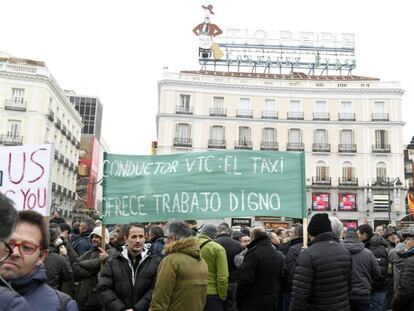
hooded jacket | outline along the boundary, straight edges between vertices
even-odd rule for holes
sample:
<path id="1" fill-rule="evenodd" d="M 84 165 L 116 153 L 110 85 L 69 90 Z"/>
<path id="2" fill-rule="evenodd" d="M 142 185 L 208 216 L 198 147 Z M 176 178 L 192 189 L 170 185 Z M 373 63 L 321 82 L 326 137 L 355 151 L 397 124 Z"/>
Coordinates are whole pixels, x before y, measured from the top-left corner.
<path id="1" fill-rule="evenodd" d="M 90 243 L 89 236 L 90 238 L 91 231 L 87 231 L 85 232 L 84 232 L 76 239 L 72 241 L 72 244 L 73 248 L 79 256 L 83 255 L 86 252 L 92 248 L 92 246 Z"/>
<path id="2" fill-rule="evenodd" d="M 228 286 L 228 280 L 229 274 L 228 270 L 227 257 L 225 249 L 218 243 L 214 241 L 206 235 L 199 235 L 197 238 L 197 243 L 199 247 L 205 242 L 210 241 L 204 245 L 200 251 L 202 257 L 206 262 L 208 266 L 208 284 L 207 295 L 218 295 L 220 299 L 224 301 L 226 299 Z"/>
<path id="3" fill-rule="evenodd" d="M 356 238 L 346 238 L 342 244 L 350 253 L 352 257 L 352 264 L 351 285 L 350 300 L 369 300 L 371 292 L 373 279 L 380 277 L 380 268 L 376 259 L 372 252 L 364 247 L 366 246 Z"/>
<path id="4" fill-rule="evenodd" d="M 17 293 L 24 297 L 34 311 L 44 311 L 46 305 L 48 311 L 61 311 L 61 306 L 60 301 L 55 290 L 46 284 L 47 276 L 43 264 L 31 274 L 19 279 L 11 280 L 10 284 Z M 70 300 L 66 307 L 67 311 L 77 311 L 78 309 L 75 300 Z"/>
<path id="5" fill-rule="evenodd" d="M 414 248 L 409 251 L 405 253 L 407 257 L 404 263 L 404 265 L 399 278 L 398 287 L 397 291 L 395 293 L 394 299 L 392 303 L 393 311 L 410 311 L 414 310 L 414 297 L 413 293 L 414 283 Z"/>
<path id="6" fill-rule="evenodd" d="M 247 246 L 248 250 L 245 256 L 243 264 L 240 270 L 239 281 L 237 289 L 237 298 L 238 306 L 241 311 L 245 310 L 250 311 L 258 310 L 263 311 L 273 311 L 276 305 L 277 299 L 277 294 L 281 292 L 280 288 L 282 280 L 284 260 L 281 254 L 272 245 L 266 233 L 259 232 L 254 240 Z"/>
<path id="7" fill-rule="evenodd" d="M 100 301 L 107 311 L 111 311 L 131 309 L 138 311 L 147 311 L 151 302 L 152 292 L 155 285 L 158 266 L 161 260 L 159 256 L 145 248 L 141 253 L 141 258 L 136 270 L 128 255 L 128 251 L 127 246 L 124 246 L 122 252 L 110 258 L 105 265 L 98 282 L 98 293 Z"/>
<path id="8" fill-rule="evenodd" d="M 194 237 L 178 240 L 170 244 L 165 246 L 165 256 L 162 260 L 159 266 L 156 284 L 153 293 L 149 311 L 203 311 L 206 300 L 208 281 L 208 268 L 206 262 L 202 259 L 199 248 Z"/>
<path id="9" fill-rule="evenodd" d="M 397 292 L 398 288 L 398 285 L 401 272 L 403 270 L 405 261 L 410 257 L 414 255 L 414 248 L 407 251 L 405 248 L 405 244 L 403 243 L 399 243 L 394 250 L 395 250 L 396 259 L 394 263 L 393 277 L 394 287 L 394 292 Z"/>
<path id="10" fill-rule="evenodd" d="M 372 252 L 377 259 L 377 261 L 380 267 L 381 273 L 380 277 L 373 280 L 373 289 L 374 291 L 378 290 L 382 291 L 387 290 L 388 284 L 390 277 L 388 274 L 388 263 L 389 265 L 388 256 L 388 244 L 386 240 L 381 236 L 375 233 L 374 233 L 370 240 L 361 241 L 365 244 L 365 247 L 372 251 Z"/>
<path id="11" fill-rule="evenodd" d="M 331 232 L 325 232 L 317 236 L 309 243 L 308 247 L 298 256 L 293 280 L 292 295 L 289 311 L 301 311 L 305 310 L 320 311 L 324 310 L 349 311 L 349 296 L 352 265 L 352 259 L 350 253 L 338 243 L 334 241 Z"/>

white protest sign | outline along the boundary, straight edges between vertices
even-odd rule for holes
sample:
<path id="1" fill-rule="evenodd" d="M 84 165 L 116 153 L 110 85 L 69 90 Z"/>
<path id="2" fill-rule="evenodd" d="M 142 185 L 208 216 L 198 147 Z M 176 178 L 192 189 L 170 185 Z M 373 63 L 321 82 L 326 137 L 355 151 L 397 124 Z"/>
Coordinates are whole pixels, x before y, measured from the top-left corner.
<path id="1" fill-rule="evenodd" d="M 49 216 L 50 212 L 51 198 L 52 194 L 51 189 L 51 185 L 53 158 L 53 145 L 49 144 L 41 145 L 30 145 L 10 147 L 0 147 L 0 191 L 14 201 L 16 210 L 31 210 L 39 212 L 44 216 Z"/>

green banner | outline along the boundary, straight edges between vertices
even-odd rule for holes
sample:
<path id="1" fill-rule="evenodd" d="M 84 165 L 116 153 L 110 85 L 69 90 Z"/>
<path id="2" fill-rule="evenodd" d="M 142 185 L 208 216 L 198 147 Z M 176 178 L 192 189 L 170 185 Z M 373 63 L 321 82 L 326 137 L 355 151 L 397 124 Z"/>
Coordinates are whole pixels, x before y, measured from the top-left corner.
<path id="1" fill-rule="evenodd" d="M 165 221 L 172 218 L 187 220 L 194 219 L 214 219 L 228 217 L 259 216 L 281 216 L 297 218 L 303 218 L 305 207 L 305 185 L 304 154 L 291 152 L 249 151 L 219 151 L 221 152 L 183 153 L 170 155 L 144 156 L 118 155 L 105 153 L 104 158 L 103 199 L 103 221 L 107 224 L 119 223 Z"/>

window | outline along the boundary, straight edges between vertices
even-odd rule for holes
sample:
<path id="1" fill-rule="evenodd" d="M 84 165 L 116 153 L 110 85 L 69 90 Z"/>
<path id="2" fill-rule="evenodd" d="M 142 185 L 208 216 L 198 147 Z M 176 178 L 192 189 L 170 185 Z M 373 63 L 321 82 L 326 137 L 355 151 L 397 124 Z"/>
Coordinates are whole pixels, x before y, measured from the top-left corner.
<path id="1" fill-rule="evenodd" d="M 301 112 L 301 102 L 298 100 L 291 100 L 290 103 L 290 107 L 289 111 L 292 112 Z"/>
<path id="2" fill-rule="evenodd" d="M 246 127 L 243 126 L 239 127 L 239 142 L 241 145 L 245 145 L 247 146 L 251 144 L 251 131 L 250 127 Z"/>
<path id="3" fill-rule="evenodd" d="M 319 113 L 326 113 L 327 111 L 326 101 L 316 101 L 316 112 Z"/>
<path id="4" fill-rule="evenodd" d="M 11 138 L 16 138 L 21 136 L 21 121 L 15 120 L 8 120 L 8 127 L 7 136 Z"/>
<path id="5" fill-rule="evenodd" d="M 264 128 L 263 131 L 263 142 L 268 143 L 273 143 L 277 141 L 276 136 L 276 130 L 273 128 Z"/>
<path id="6" fill-rule="evenodd" d="M 314 134 L 315 144 L 322 146 L 327 144 L 327 131 L 324 129 L 316 129 Z"/>
<path id="7" fill-rule="evenodd" d="M 276 111 L 276 103 L 274 99 L 265 99 L 265 103 L 264 108 L 265 111 Z"/>
<path id="8" fill-rule="evenodd" d="M 253 116 L 252 111 L 251 103 L 250 98 L 240 98 L 238 108 L 236 112 L 236 116 L 239 117 L 245 117 L 250 118 Z"/>
<path id="9" fill-rule="evenodd" d="M 385 102 L 381 101 L 375 101 L 374 104 L 374 112 L 377 113 L 385 113 Z"/>
<path id="10" fill-rule="evenodd" d="M 219 142 L 223 142 L 224 140 L 225 135 L 224 128 L 223 126 L 211 126 L 211 140 L 218 143 Z"/>
<path id="11" fill-rule="evenodd" d="M 239 109 L 244 110 L 251 110 L 251 105 L 250 98 L 240 98 L 239 105 Z"/>
<path id="12" fill-rule="evenodd" d="M 189 124 L 179 123 L 177 126 L 177 136 L 178 138 L 187 139 L 191 137 L 190 129 L 191 129 Z"/>
<path id="13" fill-rule="evenodd" d="M 375 133 L 375 146 L 378 148 L 385 148 L 388 144 L 388 138 L 387 131 L 385 130 L 376 130 Z"/>
<path id="14" fill-rule="evenodd" d="M 177 112 L 181 112 L 185 113 L 187 112 L 191 112 L 190 101 L 190 95 L 186 95 L 180 94 L 180 98 L 179 105 L 177 108 Z"/>
<path id="15" fill-rule="evenodd" d="M 352 113 L 352 102 L 348 101 L 342 101 L 341 104 L 341 112 L 344 113 Z"/>
<path id="16" fill-rule="evenodd" d="M 355 177 L 355 169 L 350 162 L 344 162 L 343 165 L 342 169 L 342 173 L 343 181 L 347 181 L 352 182 Z"/>
<path id="17" fill-rule="evenodd" d="M 340 144 L 346 146 L 351 146 L 353 143 L 353 131 L 351 130 L 342 130 L 340 134 Z"/>
<path id="18" fill-rule="evenodd" d="M 289 143 L 292 144 L 300 144 L 302 142 L 301 131 L 300 129 L 289 129 L 288 140 Z"/>
<path id="19" fill-rule="evenodd" d="M 316 165 L 316 181 L 329 181 L 329 168 L 324 161 L 318 161 Z"/>
<path id="20" fill-rule="evenodd" d="M 24 96 L 25 90 L 20 88 L 12 88 L 12 99 L 15 103 L 22 104 L 24 101 Z"/>
<path id="21" fill-rule="evenodd" d="M 376 173 L 377 179 L 381 179 L 385 180 L 387 176 L 386 164 L 383 162 L 378 162 L 376 166 Z"/>
<path id="22" fill-rule="evenodd" d="M 213 108 L 223 109 L 224 107 L 224 97 L 213 97 Z"/>

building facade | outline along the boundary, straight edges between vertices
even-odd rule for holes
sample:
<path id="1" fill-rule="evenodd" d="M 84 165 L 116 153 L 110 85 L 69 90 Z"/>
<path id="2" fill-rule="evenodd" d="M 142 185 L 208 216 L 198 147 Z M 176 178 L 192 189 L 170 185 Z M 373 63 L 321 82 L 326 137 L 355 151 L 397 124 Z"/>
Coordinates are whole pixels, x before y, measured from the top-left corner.
<path id="1" fill-rule="evenodd" d="M 363 223 L 372 224 L 394 222 L 405 213 L 404 202 L 405 188 L 404 179 L 402 103 L 403 90 L 397 82 L 383 82 L 378 79 L 355 76 L 310 76 L 300 73 L 286 75 L 220 72 L 187 72 L 165 74 L 158 84 L 159 98 L 157 120 L 158 154 L 167 154 L 179 152 L 197 152 L 226 149 L 288 151 L 305 153 L 306 165 L 307 208 L 309 216 L 318 211 L 325 211 L 340 218 L 348 227 Z"/>
<path id="2" fill-rule="evenodd" d="M 0 57 L 0 145 L 10 146 L 32 144 L 54 144 L 54 154 L 52 182 L 52 201 L 51 212 L 59 210 L 65 218 L 71 216 L 72 211 L 76 197 L 76 180 L 82 124 L 81 118 L 43 62 L 24 59 L 19 59 L 3 53 Z"/>

